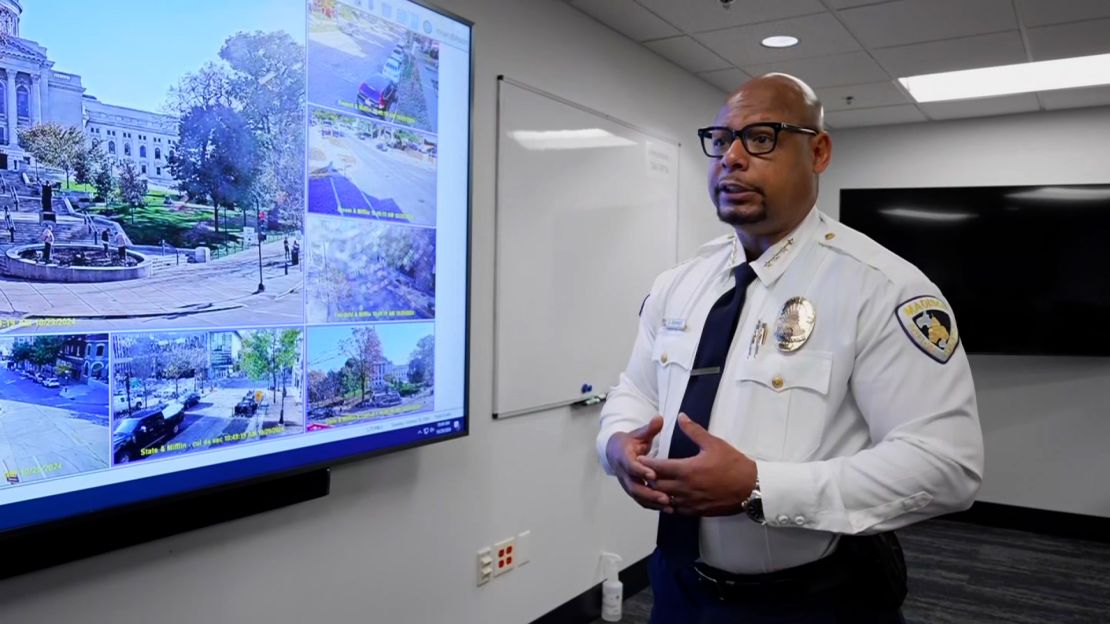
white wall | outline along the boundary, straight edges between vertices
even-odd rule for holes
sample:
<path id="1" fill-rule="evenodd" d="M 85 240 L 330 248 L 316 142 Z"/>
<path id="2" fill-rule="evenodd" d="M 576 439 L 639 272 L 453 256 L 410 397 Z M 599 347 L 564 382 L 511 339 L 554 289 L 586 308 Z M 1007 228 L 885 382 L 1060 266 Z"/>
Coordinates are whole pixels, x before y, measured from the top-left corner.
<path id="1" fill-rule="evenodd" d="M 971 363 L 976 385 L 986 449 L 986 472 L 979 500 L 1029 507 L 1110 517 L 1110 492 L 1105 479 L 1110 473 L 1110 396 L 1110 358 L 971 356 Z M 820 207 L 834 216 L 839 213 L 839 191 L 843 188 L 962 186 L 1110 183 L 1110 107 L 990 118 L 834 131 L 833 164 L 822 180 Z M 1046 326 L 1055 328 L 1065 340 L 1069 331 L 1082 331 L 1064 319 L 1046 319 Z M 1029 241 L 1029 261 L 1035 262 L 1039 251 L 1035 241 Z M 1037 297 L 1036 284 L 1030 284 L 1029 297 Z"/>
<path id="2" fill-rule="evenodd" d="M 332 494 L 327 498 L 6 581 L 0 582 L 0 621 L 4 624 L 56 624 L 76 622 L 242 623 L 523 623 L 538 617 L 598 582 L 598 552 L 603 549 L 619 552 L 629 563 L 648 554 L 654 541 L 655 516 L 632 505 L 613 480 L 604 478 L 594 456 L 597 411 L 558 411 L 495 422 L 491 420 L 492 272 L 496 75 L 504 74 L 683 142 L 680 166 L 681 196 L 693 230 L 680 232 L 682 254 L 718 231 L 704 189 L 705 159 L 692 139 L 695 128 L 712 120 L 723 98 L 720 92 L 557 0 L 440 0 L 443 7 L 475 22 L 473 306 L 471 372 L 471 434 L 468 438 L 341 467 L 335 471 Z M 477 589 L 475 550 L 526 529 L 533 531 L 533 562 Z M 630 346 L 635 329 L 631 322 L 622 350 Z"/>

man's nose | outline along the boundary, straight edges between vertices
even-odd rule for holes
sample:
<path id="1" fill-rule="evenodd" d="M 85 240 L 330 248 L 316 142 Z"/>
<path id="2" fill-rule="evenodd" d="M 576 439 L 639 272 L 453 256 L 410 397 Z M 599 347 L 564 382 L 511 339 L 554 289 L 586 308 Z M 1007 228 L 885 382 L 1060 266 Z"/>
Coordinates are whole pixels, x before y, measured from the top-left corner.
<path id="1" fill-rule="evenodd" d="M 733 169 L 746 170 L 748 166 L 750 156 L 744 148 L 741 140 L 738 136 L 730 145 L 721 158 L 723 166 L 727 169 Z"/>

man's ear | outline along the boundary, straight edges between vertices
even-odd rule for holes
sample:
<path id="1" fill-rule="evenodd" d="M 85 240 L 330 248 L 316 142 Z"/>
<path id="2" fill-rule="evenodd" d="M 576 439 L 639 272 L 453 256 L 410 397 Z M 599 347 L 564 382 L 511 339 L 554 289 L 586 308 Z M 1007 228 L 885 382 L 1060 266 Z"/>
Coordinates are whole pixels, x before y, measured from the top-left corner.
<path id="1" fill-rule="evenodd" d="M 823 132 L 812 141 L 813 157 L 813 172 L 817 174 L 823 173 L 827 168 L 831 161 L 832 144 L 830 135 L 826 132 Z"/>

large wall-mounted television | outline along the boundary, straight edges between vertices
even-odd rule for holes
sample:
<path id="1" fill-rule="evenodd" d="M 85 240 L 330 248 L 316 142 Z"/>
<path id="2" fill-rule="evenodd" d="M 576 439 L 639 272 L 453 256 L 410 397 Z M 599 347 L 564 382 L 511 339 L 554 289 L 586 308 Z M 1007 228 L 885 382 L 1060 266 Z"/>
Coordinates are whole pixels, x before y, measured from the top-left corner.
<path id="1" fill-rule="evenodd" d="M 0 538 L 4 544 L 54 523 L 199 492 L 327 467 L 339 462 L 466 435 L 469 286 L 471 23 L 406 0 L 193 0 L 185 4 L 105 0 L 93 11 L 77 0 L 36 3 L 0 0 L 0 267 Z"/>
<path id="2" fill-rule="evenodd" d="M 939 286 L 955 311 L 962 341 L 969 353 L 1099 356 L 1110 355 L 1110 233 L 1110 184 L 933 188 L 842 189 L 839 218 L 917 266 Z"/>

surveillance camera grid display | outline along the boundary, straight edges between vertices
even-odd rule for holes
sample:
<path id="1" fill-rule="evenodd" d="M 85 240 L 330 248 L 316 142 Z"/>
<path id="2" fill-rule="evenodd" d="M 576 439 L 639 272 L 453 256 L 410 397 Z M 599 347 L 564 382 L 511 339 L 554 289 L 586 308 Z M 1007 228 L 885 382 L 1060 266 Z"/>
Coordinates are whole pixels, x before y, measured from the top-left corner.
<path id="1" fill-rule="evenodd" d="M 310 442 L 367 424 L 425 425 L 462 414 L 462 394 L 437 407 L 436 375 L 463 375 L 462 371 L 436 371 L 436 265 L 439 248 L 440 135 L 438 126 L 440 54 L 455 22 L 403 0 L 312 0 L 278 9 L 264 0 L 249 0 L 228 11 L 220 35 L 152 51 L 140 64 L 125 46 L 101 45 L 92 27 L 55 35 L 38 8 L 0 5 L 1 44 L 52 62 L 43 77 L 0 62 L 0 305 L 0 504 L 24 499 L 3 496 L 17 486 L 101 473 L 116 473 L 193 458 L 183 469 L 222 461 L 220 454 L 296 437 Z M 135 21 L 177 19 L 174 9 L 157 6 Z M 460 432 L 459 422 L 418 429 L 422 434 Z M 131 70 L 145 90 L 113 77 Z M 454 198 L 448 208 L 465 211 L 467 198 Z M 449 302 L 453 315 L 465 311 L 463 300 Z M 227 7 L 216 0 L 199 0 L 193 4 Z M 88 61 L 73 52 L 98 49 Z"/>

